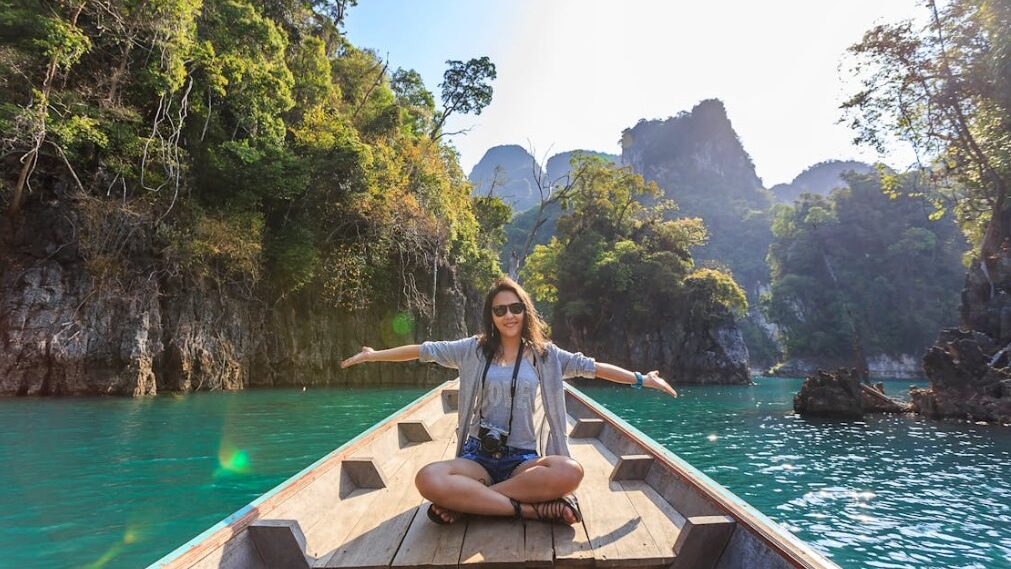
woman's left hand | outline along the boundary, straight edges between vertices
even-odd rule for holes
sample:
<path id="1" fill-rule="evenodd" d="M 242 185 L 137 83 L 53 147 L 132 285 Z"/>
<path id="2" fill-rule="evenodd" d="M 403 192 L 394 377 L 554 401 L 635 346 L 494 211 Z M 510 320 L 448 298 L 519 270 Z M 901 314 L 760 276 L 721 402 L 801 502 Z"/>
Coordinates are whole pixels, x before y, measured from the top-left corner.
<path id="1" fill-rule="evenodd" d="M 678 397 L 678 393 L 667 381 L 660 377 L 658 370 L 654 370 L 645 375 L 644 378 L 643 385 L 646 387 L 659 390 L 664 392 L 675 398 Z"/>

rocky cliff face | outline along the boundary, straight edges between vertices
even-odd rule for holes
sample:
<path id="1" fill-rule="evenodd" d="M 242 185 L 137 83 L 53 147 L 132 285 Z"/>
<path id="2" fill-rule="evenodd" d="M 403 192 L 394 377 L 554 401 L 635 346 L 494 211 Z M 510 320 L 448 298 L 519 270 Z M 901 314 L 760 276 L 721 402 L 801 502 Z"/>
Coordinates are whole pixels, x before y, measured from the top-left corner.
<path id="1" fill-rule="evenodd" d="M 440 381 L 449 374 L 416 364 L 376 364 L 341 370 L 338 364 L 365 344 L 378 348 L 430 338 L 458 338 L 467 335 L 468 299 L 452 267 L 440 267 L 436 322 L 421 321 L 401 335 L 391 325 L 397 311 L 379 305 L 365 312 L 345 313 L 326 306 L 311 290 L 274 304 L 258 291 L 181 276 L 159 258 L 149 219 L 133 223 L 129 236 L 102 236 L 117 242 L 116 267 L 109 268 L 82 256 L 80 234 L 85 221 L 80 204 L 54 200 L 30 202 L 18 220 L 0 220 L 0 395 L 42 395 L 87 394 L 146 395 L 162 391 L 231 390 L 260 385 L 421 383 Z"/>
<path id="2" fill-rule="evenodd" d="M 519 145 L 503 145 L 490 148 L 472 169 L 468 177 L 474 184 L 473 195 L 487 195 L 490 191 L 512 207 L 514 212 L 522 212 L 537 204 L 540 198 L 535 179 L 544 172 L 533 156 Z"/>
<path id="3" fill-rule="evenodd" d="M 561 345 L 574 347 L 598 360 L 645 372 L 658 368 L 663 377 L 673 384 L 751 384 L 751 377 L 748 362 L 748 350 L 734 319 L 728 315 L 721 319 L 714 319 L 705 324 L 688 318 L 671 321 L 664 328 L 643 332 L 609 334 L 604 337 L 591 337 L 579 331 L 562 330 Z M 615 324 L 612 329 L 625 330 L 622 324 Z"/>
<path id="4" fill-rule="evenodd" d="M 759 289 L 770 282 L 765 257 L 772 237 L 767 211 L 772 202 L 770 193 L 764 189 L 752 162 L 732 126 L 722 102 L 713 99 L 700 102 L 692 110 L 664 120 L 643 120 L 622 133 L 622 163 L 630 165 L 647 180 L 655 181 L 664 193 L 664 197 L 676 201 L 679 207 L 676 217 L 702 217 L 711 236 L 707 244 L 692 253 L 699 264 L 714 263 L 730 268 L 736 281 L 744 288 L 752 302 L 757 302 Z"/>
<path id="5" fill-rule="evenodd" d="M 916 412 L 934 417 L 989 421 L 1011 424 L 1011 293 L 1011 253 L 1006 246 L 1000 254 L 984 263 L 977 259 L 970 264 L 962 294 L 962 329 L 943 329 L 923 358 L 923 367 L 930 384 L 928 388 L 910 390 Z"/>
<path id="6" fill-rule="evenodd" d="M 924 369 L 931 385 L 924 389 L 911 389 L 914 411 L 936 418 L 949 418 L 979 421 L 993 421 L 1011 425 L 1011 365 L 1007 351 L 986 334 L 976 331 L 949 329 L 941 332 L 936 344 L 929 349 L 923 360 Z"/>
<path id="7" fill-rule="evenodd" d="M 625 130 L 622 139 L 622 162 L 631 166 L 646 178 L 657 181 L 668 197 L 674 199 L 690 212 L 699 207 L 704 207 L 713 197 L 725 197 L 758 208 L 768 207 L 770 197 L 764 192 L 753 163 L 732 127 L 722 101 L 711 99 L 700 102 L 692 110 L 664 120 L 642 120 L 633 127 Z"/>

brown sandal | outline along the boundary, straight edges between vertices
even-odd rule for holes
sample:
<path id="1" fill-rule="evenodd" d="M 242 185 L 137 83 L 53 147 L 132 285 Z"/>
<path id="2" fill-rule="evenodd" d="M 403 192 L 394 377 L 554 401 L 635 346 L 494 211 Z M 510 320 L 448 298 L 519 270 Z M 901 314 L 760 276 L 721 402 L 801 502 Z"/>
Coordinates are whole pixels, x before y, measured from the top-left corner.
<path id="1" fill-rule="evenodd" d="M 575 496 L 569 495 L 550 501 L 531 505 L 538 520 L 547 521 L 559 521 L 563 523 L 567 523 L 564 517 L 565 510 L 568 509 L 573 513 L 576 523 L 582 522 L 582 517 L 578 505 L 578 501 Z"/>

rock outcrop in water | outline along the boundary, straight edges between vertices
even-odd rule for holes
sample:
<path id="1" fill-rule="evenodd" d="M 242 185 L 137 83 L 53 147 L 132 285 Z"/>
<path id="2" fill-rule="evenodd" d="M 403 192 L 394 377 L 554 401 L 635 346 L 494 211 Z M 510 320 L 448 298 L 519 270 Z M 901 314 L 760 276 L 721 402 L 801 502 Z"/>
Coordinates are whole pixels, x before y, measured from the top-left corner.
<path id="1" fill-rule="evenodd" d="M 919 413 L 936 418 L 953 418 L 980 421 L 994 421 L 1006 424 L 1011 423 L 1011 357 L 1008 347 L 1003 347 L 983 332 L 951 329 L 941 331 L 936 344 L 929 349 L 923 360 L 925 371 L 931 385 L 927 388 L 911 389 L 914 410 Z"/>
<path id="2" fill-rule="evenodd" d="M 864 414 L 861 392 L 859 374 L 853 369 L 840 369 L 833 373 L 821 371 L 806 379 L 800 390 L 794 399 L 794 411 L 801 415 L 810 416 L 860 417 Z"/>
<path id="3" fill-rule="evenodd" d="M 185 278 L 161 264 L 149 219 L 123 225 L 133 228 L 115 260 L 123 265 L 101 278 L 95 276 L 96 266 L 85 261 L 80 250 L 79 231 L 85 220 L 80 208 L 59 200 L 29 202 L 17 223 L 0 216 L 0 395 L 64 395 L 83 394 L 146 395 L 166 391 L 233 390 L 248 387 L 337 383 L 370 384 L 398 383 L 417 384 L 444 380 L 450 373 L 417 364 L 374 364 L 340 370 L 339 361 L 357 352 L 363 342 L 378 348 L 430 338 L 461 338 L 470 330 L 464 316 L 475 294 L 466 295 L 453 267 L 440 266 L 436 322 L 421 322 L 398 335 L 392 323 L 398 311 L 381 307 L 351 314 L 327 306 L 313 290 L 274 302 L 258 290 L 245 290 L 240 286 Z"/>
<path id="4" fill-rule="evenodd" d="M 794 411 L 803 416 L 812 416 L 858 418 L 867 413 L 901 413 L 910 411 L 910 405 L 890 399 L 884 394 L 883 385 L 872 386 L 862 383 L 858 372 L 853 369 L 841 368 L 833 372 L 818 371 L 806 379 L 800 390 L 794 399 Z"/>
<path id="5" fill-rule="evenodd" d="M 748 362 L 748 351 L 735 320 L 728 313 L 723 319 L 717 318 L 708 323 L 698 321 L 688 316 L 669 322 L 662 328 L 647 332 L 617 336 L 611 333 L 597 337 L 589 337 L 576 331 L 562 331 L 562 344 L 573 346 L 598 360 L 645 372 L 656 368 L 673 384 L 752 384 Z M 616 324 L 613 329 L 623 329 L 624 324 Z"/>

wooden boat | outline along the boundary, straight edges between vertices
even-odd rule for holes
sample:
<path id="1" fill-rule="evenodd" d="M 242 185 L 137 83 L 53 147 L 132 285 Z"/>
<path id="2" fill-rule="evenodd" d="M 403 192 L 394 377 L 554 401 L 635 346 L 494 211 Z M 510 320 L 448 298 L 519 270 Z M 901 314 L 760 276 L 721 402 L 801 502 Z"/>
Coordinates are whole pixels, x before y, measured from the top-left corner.
<path id="1" fill-rule="evenodd" d="M 428 505 L 413 486 L 416 472 L 427 463 L 454 456 L 458 390 L 456 382 L 446 382 L 150 566 L 161 568 L 353 568 L 540 567 L 557 566 L 711 568 L 834 568 L 838 567 L 774 522 L 574 388 L 565 385 L 571 454 L 584 466 L 585 477 L 577 493 L 584 522 L 573 526 L 497 518 L 467 517 L 449 526 L 434 525 L 424 513 Z"/>

